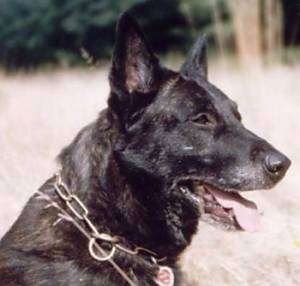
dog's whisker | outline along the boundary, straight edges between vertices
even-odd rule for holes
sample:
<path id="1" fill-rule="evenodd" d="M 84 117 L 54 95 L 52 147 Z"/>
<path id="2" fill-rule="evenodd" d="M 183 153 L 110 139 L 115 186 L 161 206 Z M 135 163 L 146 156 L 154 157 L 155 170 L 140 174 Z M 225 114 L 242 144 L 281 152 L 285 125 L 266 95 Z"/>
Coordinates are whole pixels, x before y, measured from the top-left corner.
<path id="1" fill-rule="evenodd" d="M 229 266 L 224 263 L 222 263 L 220 264 L 221 268 L 222 268 L 229 273 L 238 281 L 241 283 L 245 282 L 244 281 L 240 275 L 235 271 L 231 270 Z"/>
<path id="2" fill-rule="evenodd" d="M 55 207 L 56 209 L 56 205 L 54 203 L 50 203 L 46 205 L 43 209 L 48 209 L 52 207 Z"/>
<path id="3" fill-rule="evenodd" d="M 45 208 L 42 209 L 48 209 L 52 207 L 57 208 L 55 209 L 60 209 L 60 210 L 62 209 L 56 202 L 52 200 L 50 196 L 39 191 L 37 191 L 38 196 L 35 198 L 38 200 L 43 200 L 49 203 L 43 207 Z"/>
<path id="4" fill-rule="evenodd" d="M 74 220 L 71 216 L 61 213 L 58 214 L 58 218 L 52 225 L 52 226 L 56 226 L 58 224 L 63 221 L 73 222 Z"/>
<path id="5" fill-rule="evenodd" d="M 69 221 L 71 222 L 75 220 L 71 217 L 71 216 L 60 213 L 58 215 L 59 219 Z"/>
<path id="6" fill-rule="evenodd" d="M 62 220 L 63 222 L 63 217 L 62 219 L 61 217 L 57 219 L 52 225 L 53 227 L 60 223 Z"/>

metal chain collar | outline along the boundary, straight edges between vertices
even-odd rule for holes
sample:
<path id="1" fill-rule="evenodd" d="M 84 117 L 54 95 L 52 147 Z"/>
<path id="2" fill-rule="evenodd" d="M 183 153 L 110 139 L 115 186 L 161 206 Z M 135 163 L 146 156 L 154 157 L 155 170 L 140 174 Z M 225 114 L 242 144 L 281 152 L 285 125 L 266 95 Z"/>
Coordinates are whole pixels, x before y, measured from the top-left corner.
<path id="1" fill-rule="evenodd" d="M 97 229 L 90 219 L 89 216 L 89 212 L 87 208 L 77 195 L 71 192 L 68 187 L 63 181 L 59 171 L 55 176 L 55 180 L 54 187 L 56 192 L 59 196 L 64 202 L 66 206 L 77 219 L 85 223 L 88 229 L 87 231 L 90 235 L 88 246 L 89 253 L 91 257 L 98 261 L 102 262 L 110 260 L 115 254 L 117 249 L 128 254 L 133 255 L 137 255 L 143 252 L 146 254 L 150 255 L 152 262 L 156 263 L 164 260 L 167 258 L 158 259 L 158 255 L 154 252 L 148 249 L 141 247 L 136 247 L 132 250 L 120 244 L 119 238 L 106 233 L 99 233 Z M 99 242 L 105 242 L 110 245 L 110 251 L 105 255 L 101 255 L 94 250 Z"/>

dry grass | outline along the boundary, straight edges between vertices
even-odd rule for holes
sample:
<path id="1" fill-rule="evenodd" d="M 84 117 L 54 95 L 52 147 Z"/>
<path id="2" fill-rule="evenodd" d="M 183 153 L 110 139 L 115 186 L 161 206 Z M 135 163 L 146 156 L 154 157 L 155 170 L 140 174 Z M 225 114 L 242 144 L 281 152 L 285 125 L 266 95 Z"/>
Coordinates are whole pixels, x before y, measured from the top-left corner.
<path id="1" fill-rule="evenodd" d="M 280 67 L 267 70 L 251 72 L 214 69 L 211 73 L 212 80 L 238 102 L 246 125 L 251 129 L 267 139 L 292 158 L 293 165 L 284 181 L 274 191 L 250 194 L 264 211 L 263 220 L 265 228 L 263 232 L 257 234 L 239 233 L 225 233 L 201 223 L 199 229 L 199 233 L 194 239 L 193 244 L 183 257 L 183 264 L 191 285 L 209 286 L 214 285 L 300 285 L 300 249 L 298 244 L 300 239 L 300 193 L 298 185 L 300 170 L 300 122 L 299 118 L 300 112 L 300 66 L 295 67 Z M 36 189 L 55 169 L 54 158 L 62 147 L 68 143 L 82 126 L 95 118 L 99 110 L 104 107 L 109 90 L 105 71 L 58 71 L 44 74 L 10 76 L 0 75 L 0 128 L 2 136 L 0 138 L 1 158 L 0 165 L 0 236 L 4 233 L 15 219 L 28 198 Z"/>

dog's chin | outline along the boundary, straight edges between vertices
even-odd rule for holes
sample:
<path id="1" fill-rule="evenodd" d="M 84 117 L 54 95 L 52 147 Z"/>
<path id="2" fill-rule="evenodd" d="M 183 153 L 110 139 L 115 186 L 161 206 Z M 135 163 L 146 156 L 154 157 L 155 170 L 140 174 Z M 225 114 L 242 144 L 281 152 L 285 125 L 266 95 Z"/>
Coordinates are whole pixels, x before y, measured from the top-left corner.
<path id="1" fill-rule="evenodd" d="M 201 220 L 227 231 L 236 231 L 240 230 L 252 232 L 259 231 L 260 227 L 260 215 L 255 203 L 242 197 L 237 190 L 225 190 L 197 180 L 185 180 L 176 184 L 177 191 L 192 204 L 199 209 Z"/>

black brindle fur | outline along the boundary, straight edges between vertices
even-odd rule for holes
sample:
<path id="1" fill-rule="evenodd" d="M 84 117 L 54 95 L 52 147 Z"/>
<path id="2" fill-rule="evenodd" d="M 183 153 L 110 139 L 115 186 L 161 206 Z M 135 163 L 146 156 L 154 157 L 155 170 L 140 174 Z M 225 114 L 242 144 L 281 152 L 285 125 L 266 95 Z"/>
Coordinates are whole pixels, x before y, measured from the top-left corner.
<path id="1" fill-rule="evenodd" d="M 176 274 L 176 285 L 185 285 L 180 280 L 176 264 L 179 256 L 191 241 L 201 215 L 200 209 L 191 198 L 178 191 L 179 184 L 189 184 L 196 180 L 231 192 L 271 188 L 283 177 L 290 164 L 289 160 L 269 144 L 246 129 L 242 124 L 236 104 L 207 80 L 206 47 L 205 39 L 201 38 L 196 42 L 180 72 L 175 72 L 161 66 L 149 47 L 136 23 L 125 12 L 119 20 L 115 47 L 109 79 L 111 88 L 107 109 L 103 110 L 97 120 L 82 130 L 71 144 L 63 150 L 59 157 L 64 181 L 86 204 L 99 231 L 119 236 L 127 246 L 143 246 L 168 259 L 163 264 L 172 267 Z M 37 199 L 36 193 L 28 202 L 19 218 L 2 240 L 0 246 L 0 285 L 111 285 L 128 285 L 108 262 L 97 262 L 90 257 L 87 250 L 87 240 L 72 224 L 65 221 L 53 226 L 57 218 L 57 210 L 53 208 L 45 209 L 45 202 Z M 153 280 L 158 268 L 143 255 L 135 256 L 117 252 L 114 260 L 140 285 L 156 285 Z M 40 189 L 55 200 L 59 200 L 53 189 L 50 178 Z"/>

